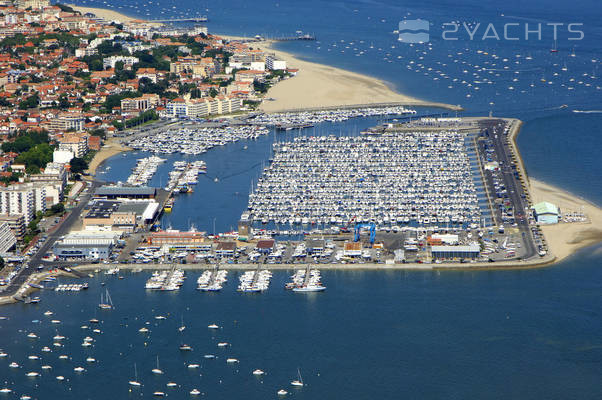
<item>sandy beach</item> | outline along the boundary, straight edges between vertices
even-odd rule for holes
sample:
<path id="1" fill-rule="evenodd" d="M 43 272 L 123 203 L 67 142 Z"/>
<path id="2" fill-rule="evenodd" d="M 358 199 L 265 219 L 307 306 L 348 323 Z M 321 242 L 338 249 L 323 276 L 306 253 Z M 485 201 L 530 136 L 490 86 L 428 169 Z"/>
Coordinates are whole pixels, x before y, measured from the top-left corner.
<path id="1" fill-rule="evenodd" d="M 130 17 L 124 14 L 112 10 L 101 8 L 84 7 L 72 4 L 66 4 L 70 7 L 79 12 L 83 14 L 88 13 L 92 13 L 98 17 L 110 22 L 114 21 L 122 23 L 125 23 L 133 21 L 141 21 L 141 19 Z M 159 26 L 163 24 L 157 23 L 148 23 L 154 26 Z"/>
<path id="2" fill-rule="evenodd" d="M 278 83 L 270 89 L 266 97 L 274 98 L 276 101 L 264 101 L 260 108 L 266 112 L 276 112 L 288 110 L 385 103 L 401 103 L 409 105 L 416 105 L 440 107 L 450 109 L 460 109 L 460 107 L 442 103 L 430 102 L 401 94 L 394 91 L 383 81 L 376 78 L 341 69 L 302 60 L 289 53 L 274 49 L 272 41 L 250 42 L 249 46 L 262 49 L 275 54 L 280 58 L 287 61 L 288 68 L 300 69 L 296 76 Z"/>
<path id="3" fill-rule="evenodd" d="M 100 151 L 96 154 L 90 163 L 88 168 L 88 172 L 93 175 L 95 174 L 96 170 L 101 163 L 107 159 L 111 157 L 124 151 L 131 150 L 124 146 L 117 140 L 115 138 L 106 140 Z"/>
<path id="4" fill-rule="evenodd" d="M 587 201 L 551 185 L 542 182 L 535 179 L 529 179 L 530 191 L 534 204 L 543 201 L 547 201 L 557 205 L 560 209 L 561 213 L 567 211 L 583 211 L 589 219 L 587 222 L 577 223 L 561 223 L 553 225 L 541 225 L 545 237 L 552 252 L 556 257 L 557 262 L 569 256 L 579 249 L 602 241 L 602 209 Z"/>

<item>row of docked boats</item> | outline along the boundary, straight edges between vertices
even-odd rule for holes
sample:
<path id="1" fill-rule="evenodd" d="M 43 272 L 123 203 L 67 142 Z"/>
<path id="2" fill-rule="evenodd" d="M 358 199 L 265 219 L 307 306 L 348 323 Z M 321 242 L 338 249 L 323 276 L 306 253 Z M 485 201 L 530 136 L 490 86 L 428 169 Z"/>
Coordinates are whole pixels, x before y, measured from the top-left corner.
<path id="1" fill-rule="evenodd" d="M 243 292 L 254 293 L 263 292 L 269 288 L 270 282 L 272 275 L 271 271 L 267 270 L 258 270 L 254 271 L 247 271 L 242 274 L 239 278 L 240 282 L 237 290 Z"/>
<path id="2" fill-rule="evenodd" d="M 142 186 L 146 185 L 156 172 L 159 165 L 166 161 L 165 159 L 155 156 L 152 156 L 144 158 L 138 160 L 136 165 L 132 168 L 132 172 L 127 180 L 127 184 L 134 186 Z"/>
<path id="3" fill-rule="evenodd" d="M 205 270 L 197 280 L 197 290 L 204 291 L 220 291 L 223 287 L 223 286 L 227 281 L 227 277 L 228 271 L 216 269 L 216 270 Z"/>
<path id="4" fill-rule="evenodd" d="M 62 291 L 73 292 L 79 292 L 79 291 L 88 289 L 89 286 L 87 282 L 86 283 L 80 284 L 60 284 L 54 288 L 55 291 L 59 291 L 64 292 Z"/>
<path id="5" fill-rule="evenodd" d="M 321 279 L 321 274 L 318 269 L 314 269 L 307 267 L 309 268 L 297 270 L 291 277 L 291 281 L 285 285 L 285 289 L 294 291 L 295 292 L 318 292 L 326 290 L 326 287 L 322 284 Z"/>
<path id="6" fill-rule="evenodd" d="M 198 184 L 199 174 L 205 174 L 207 169 L 205 161 L 199 160 L 191 162 L 183 161 L 175 161 L 173 165 L 173 170 L 169 172 L 169 179 L 167 184 L 165 190 L 170 192 L 185 193 L 192 191 L 192 186 Z"/>
<path id="7" fill-rule="evenodd" d="M 176 269 L 171 271 L 155 271 L 147 281 L 144 288 L 151 290 L 172 291 L 177 290 L 181 287 L 184 282 L 185 278 L 185 273 L 180 269 Z"/>
<path id="8" fill-rule="evenodd" d="M 388 107 L 371 107 L 340 109 L 319 110 L 300 112 L 291 112 L 268 114 L 260 114 L 251 120 L 255 123 L 268 126 L 273 126 L 277 128 L 286 130 L 310 127 L 323 122 L 341 122 L 346 121 L 352 118 L 391 116 L 397 116 L 416 113 L 416 111 L 402 106 L 392 106 Z"/>
<path id="9" fill-rule="evenodd" d="M 469 158 L 464 144 L 465 134 L 456 130 L 409 132 L 386 132 L 379 136 L 337 137 L 333 136 L 299 137 L 290 142 L 275 143 L 273 163 L 265 169 L 249 197 L 247 218 L 255 222 L 283 224 L 344 224 L 360 222 L 372 222 L 379 225 L 411 224 L 467 224 L 480 222 L 481 214 Z"/>
<path id="10" fill-rule="evenodd" d="M 250 125 L 239 125 L 235 126 L 203 127 L 179 127 L 176 129 L 170 129 L 148 136 L 136 139 L 128 143 L 128 146 L 134 149 L 160 154 L 167 154 L 178 153 L 190 155 L 199 155 L 214 147 L 223 145 L 245 139 L 256 139 L 261 136 L 270 133 L 268 129 L 262 126 Z"/>

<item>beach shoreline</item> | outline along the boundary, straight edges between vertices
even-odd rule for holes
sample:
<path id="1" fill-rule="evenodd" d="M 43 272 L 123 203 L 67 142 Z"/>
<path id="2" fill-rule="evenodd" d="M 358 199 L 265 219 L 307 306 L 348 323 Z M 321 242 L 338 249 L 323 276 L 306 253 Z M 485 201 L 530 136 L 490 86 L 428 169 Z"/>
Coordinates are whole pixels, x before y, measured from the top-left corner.
<path id="1" fill-rule="evenodd" d="M 108 159 L 116 155 L 126 151 L 132 150 L 125 146 L 117 139 L 112 138 L 107 140 L 106 140 L 100 151 L 94 155 L 94 157 L 89 164 L 87 172 L 92 175 L 95 175 L 96 171 L 101 164 Z"/>

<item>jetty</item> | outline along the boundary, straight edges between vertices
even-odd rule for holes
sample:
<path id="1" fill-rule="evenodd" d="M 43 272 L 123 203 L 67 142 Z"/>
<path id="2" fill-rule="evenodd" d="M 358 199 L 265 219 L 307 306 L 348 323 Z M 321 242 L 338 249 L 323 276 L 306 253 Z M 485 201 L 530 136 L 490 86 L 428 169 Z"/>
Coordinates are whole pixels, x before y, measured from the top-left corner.
<path id="1" fill-rule="evenodd" d="M 200 16 L 198 17 L 176 18 L 156 19 L 152 19 L 148 20 L 148 22 L 157 23 L 174 23 L 187 22 L 202 23 L 207 22 L 209 21 L 207 16 Z"/>
<path id="2" fill-rule="evenodd" d="M 294 41 L 298 40 L 303 41 L 315 41 L 316 39 L 317 38 L 313 35 L 309 34 L 305 34 L 301 35 L 289 36 L 275 37 L 270 39 L 270 40 L 277 41 Z"/>

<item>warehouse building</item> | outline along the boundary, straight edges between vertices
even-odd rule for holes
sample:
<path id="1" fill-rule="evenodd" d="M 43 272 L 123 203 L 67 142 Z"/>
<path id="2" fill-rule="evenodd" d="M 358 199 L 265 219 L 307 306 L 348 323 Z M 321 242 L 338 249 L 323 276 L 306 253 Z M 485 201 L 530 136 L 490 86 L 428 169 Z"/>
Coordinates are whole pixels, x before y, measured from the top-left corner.
<path id="1" fill-rule="evenodd" d="M 120 234 L 111 232 L 93 233 L 83 231 L 72 233 L 64 237 L 61 241 L 56 243 L 53 248 L 53 253 L 61 260 L 67 261 L 80 260 L 104 260 L 109 258 Z"/>
<path id="2" fill-rule="evenodd" d="M 107 230 L 114 230 L 131 232 L 135 231 L 137 227 L 143 227 L 148 224 L 153 222 L 159 208 L 159 204 L 154 201 L 142 201 L 132 200 L 128 201 L 106 200 L 100 200 L 98 199 L 91 202 L 88 211 L 83 219 L 83 223 L 84 229 Z"/>
<path id="3" fill-rule="evenodd" d="M 471 259 L 475 259 L 479 257 L 480 253 L 480 246 L 477 244 L 469 244 L 471 245 L 450 246 L 446 245 L 436 246 L 431 247 L 432 258 L 436 260 L 452 260 Z"/>
<path id="4" fill-rule="evenodd" d="M 95 190 L 94 196 L 98 198 L 115 199 L 151 199 L 155 198 L 156 194 L 156 189 L 151 187 L 146 187 L 142 186 L 138 187 L 128 186 L 103 186 Z"/>

